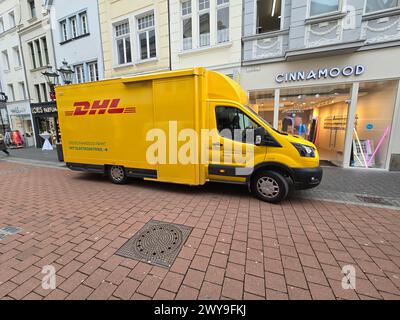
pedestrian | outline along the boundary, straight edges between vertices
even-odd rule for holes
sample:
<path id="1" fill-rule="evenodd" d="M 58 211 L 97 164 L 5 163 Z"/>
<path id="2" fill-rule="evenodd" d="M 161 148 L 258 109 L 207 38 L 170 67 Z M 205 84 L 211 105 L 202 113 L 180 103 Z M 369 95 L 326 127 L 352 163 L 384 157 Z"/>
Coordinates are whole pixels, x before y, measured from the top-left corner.
<path id="1" fill-rule="evenodd" d="M 7 147 L 2 134 L 0 134 L 0 150 L 2 151 L 8 156 L 10 155 L 9 150 L 8 152 Z"/>

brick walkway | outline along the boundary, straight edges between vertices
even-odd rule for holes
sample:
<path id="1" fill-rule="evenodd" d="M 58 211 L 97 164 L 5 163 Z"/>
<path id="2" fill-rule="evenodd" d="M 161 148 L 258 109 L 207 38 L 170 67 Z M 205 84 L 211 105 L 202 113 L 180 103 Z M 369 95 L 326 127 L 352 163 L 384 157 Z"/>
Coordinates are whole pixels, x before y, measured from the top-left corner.
<path id="1" fill-rule="evenodd" d="M 71 172 L 66 170 L 32 167 L 0 161 L 0 227 L 10 225 L 22 228 L 22 232 L 0 241 L 0 299 L 7 299 L 197 299 L 371 299 L 400 299 L 400 211 L 307 200 L 293 200 L 274 206 L 255 200 L 247 194 L 246 187 L 212 185 L 196 188 L 138 181 L 125 186 L 112 185 L 102 177 Z M 194 227 L 190 237 L 170 270 L 113 255 L 117 249 L 151 219 L 179 223 Z M 53 265 L 57 271 L 57 290 L 42 290 L 42 266 Z M 341 268 L 345 265 L 353 265 L 356 269 L 356 290 L 343 290 Z"/>

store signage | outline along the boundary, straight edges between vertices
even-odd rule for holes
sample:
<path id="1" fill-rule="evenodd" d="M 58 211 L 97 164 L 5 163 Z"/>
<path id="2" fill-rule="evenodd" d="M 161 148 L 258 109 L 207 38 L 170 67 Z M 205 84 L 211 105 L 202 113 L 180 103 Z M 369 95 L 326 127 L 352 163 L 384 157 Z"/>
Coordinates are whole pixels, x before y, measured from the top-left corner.
<path id="1" fill-rule="evenodd" d="M 33 115 L 37 114 L 52 113 L 57 113 L 57 107 L 55 106 L 45 106 L 47 107 L 39 106 L 35 106 L 37 107 L 32 107 L 32 113 Z"/>
<path id="2" fill-rule="evenodd" d="M 298 71 L 287 73 L 281 73 L 276 76 L 276 83 L 293 82 L 304 81 L 325 79 L 330 78 L 336 78 L 340 76 L 348 77 L 351 76 L 358 76 L 362 75 L 365 71 L 365 67 L 363 65 L 349 66 L 351 65 L 343 67 L 323 68 L 316 70 L 302 71 Z"/>
<path id="3" fill-rule="evenodd" d="M 27 107 L 23 106 L 10 106 L 12 107 L 8 107 L 9 115 L 14 115 L 29 114 L 29 109 Z"/>
<path id="4" fill-rule="evenodd" d="M 5 94 L 6 93 L 0 92 L 0 102 L 7 102 L 8 98 Z"/>

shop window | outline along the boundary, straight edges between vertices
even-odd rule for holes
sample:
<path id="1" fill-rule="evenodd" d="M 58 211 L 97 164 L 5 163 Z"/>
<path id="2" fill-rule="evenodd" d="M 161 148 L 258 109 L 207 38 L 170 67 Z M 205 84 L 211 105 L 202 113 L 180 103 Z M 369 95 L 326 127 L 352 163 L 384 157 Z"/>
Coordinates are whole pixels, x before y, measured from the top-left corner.
<path id="1" fill-rule="evenodd" d="M 374 12 L 384 10 L 393 8 L 398 7 L 400 6 L 400 0 L 366 0 L 366 13 Z"/>
<path id="2" fill-rule="evenodd" d="M 382 81 L 378 82 L 369 82 L 360 84 L 358 100 L 356 111 L 355 125 L 353 135 L 352 148 L 350 164 L 351 167 L 370 168 L 385 168 L 388 155 L 390 135 L 392 130 L 392 122 L 398 84 L 398 81 Z"/>
<path id="3" fill-rule="evenodd" d="M 139 56 L 141 60 L 145 60 L 151 58 L 156 58 L 156 44 L 155 31 L 154 12 L 145 16 L 141 17 L 137 19 L 138 28 L 139 48 Z"/>
<path id="4" fill-rule="evenodd" d="M 249 95 L 249 99 L 250 107 L 256 112 L 265 120 L 270 124 L 273 124 L 274 120 L 274 90 L 261 90 L 259 91 L 251 91 Z"/>
<path id="5" fill-rule="evenodd" d="M 181 3 L 182 9 L 181 7 L 182 14 L 182 28 L 183 46 L 183 50 L 187 50 L 192 49 L 192 15 L 191 0 L 187 1 Z"/>
<path id="6" fill-rule="evenodd" d="M 114 25 L 114 29 L 115 45 L 117 56 L 117 65 L 121 65 L 133 62 L 132 61 L 131 47 L 130 28 L 129 21 L 124 21 Z"/>
<path id="7" fill-rule="evenodd" d="M 339 1 L 341 0 L 310 0 L 310 16 L 315 16 L 325 14 L 327 14 L 339 11 Z"/>
<path id="8" fill-rule="evenodd" d="M 258 34 L 268 32 L 279 30 L 281 29 L 282 9 L 282 0 L 257 0 L 257 29 L 256 31 Z"/>
<path id="9" fill-rule="evenodd" d="M 347 121 L 350 97 L 351 85 L 347 85 L 324 86 L 317 86 L 313 87 L 282 89 L 280 93 L 278 128 L 280 131 L 301 137 L 315 144 L 319 152 L 321 161 L 326 165 L 331 165 L 342 166 L 345 147 L 345 138 L 347 127 Z"/>

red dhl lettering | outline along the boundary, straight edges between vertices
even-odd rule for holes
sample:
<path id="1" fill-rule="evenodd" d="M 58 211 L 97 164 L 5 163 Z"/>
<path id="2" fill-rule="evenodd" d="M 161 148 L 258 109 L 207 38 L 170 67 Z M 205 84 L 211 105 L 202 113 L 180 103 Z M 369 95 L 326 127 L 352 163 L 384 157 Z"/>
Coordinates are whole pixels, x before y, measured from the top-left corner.
<path id="1" fill-rule="evenodd" d="M 92 104 L 88 101 L 74 102 L 74 111 L 66 111 L 65 114 L 67 116 L 74 116 L 97 115 L 103 115 L 107 113 L 110 114 L 125 114 L 136 113 L 136 107 L 119 107 L 120 99 L 108 99 L 103 101 L 99 100 L 95 100 Z"/>

